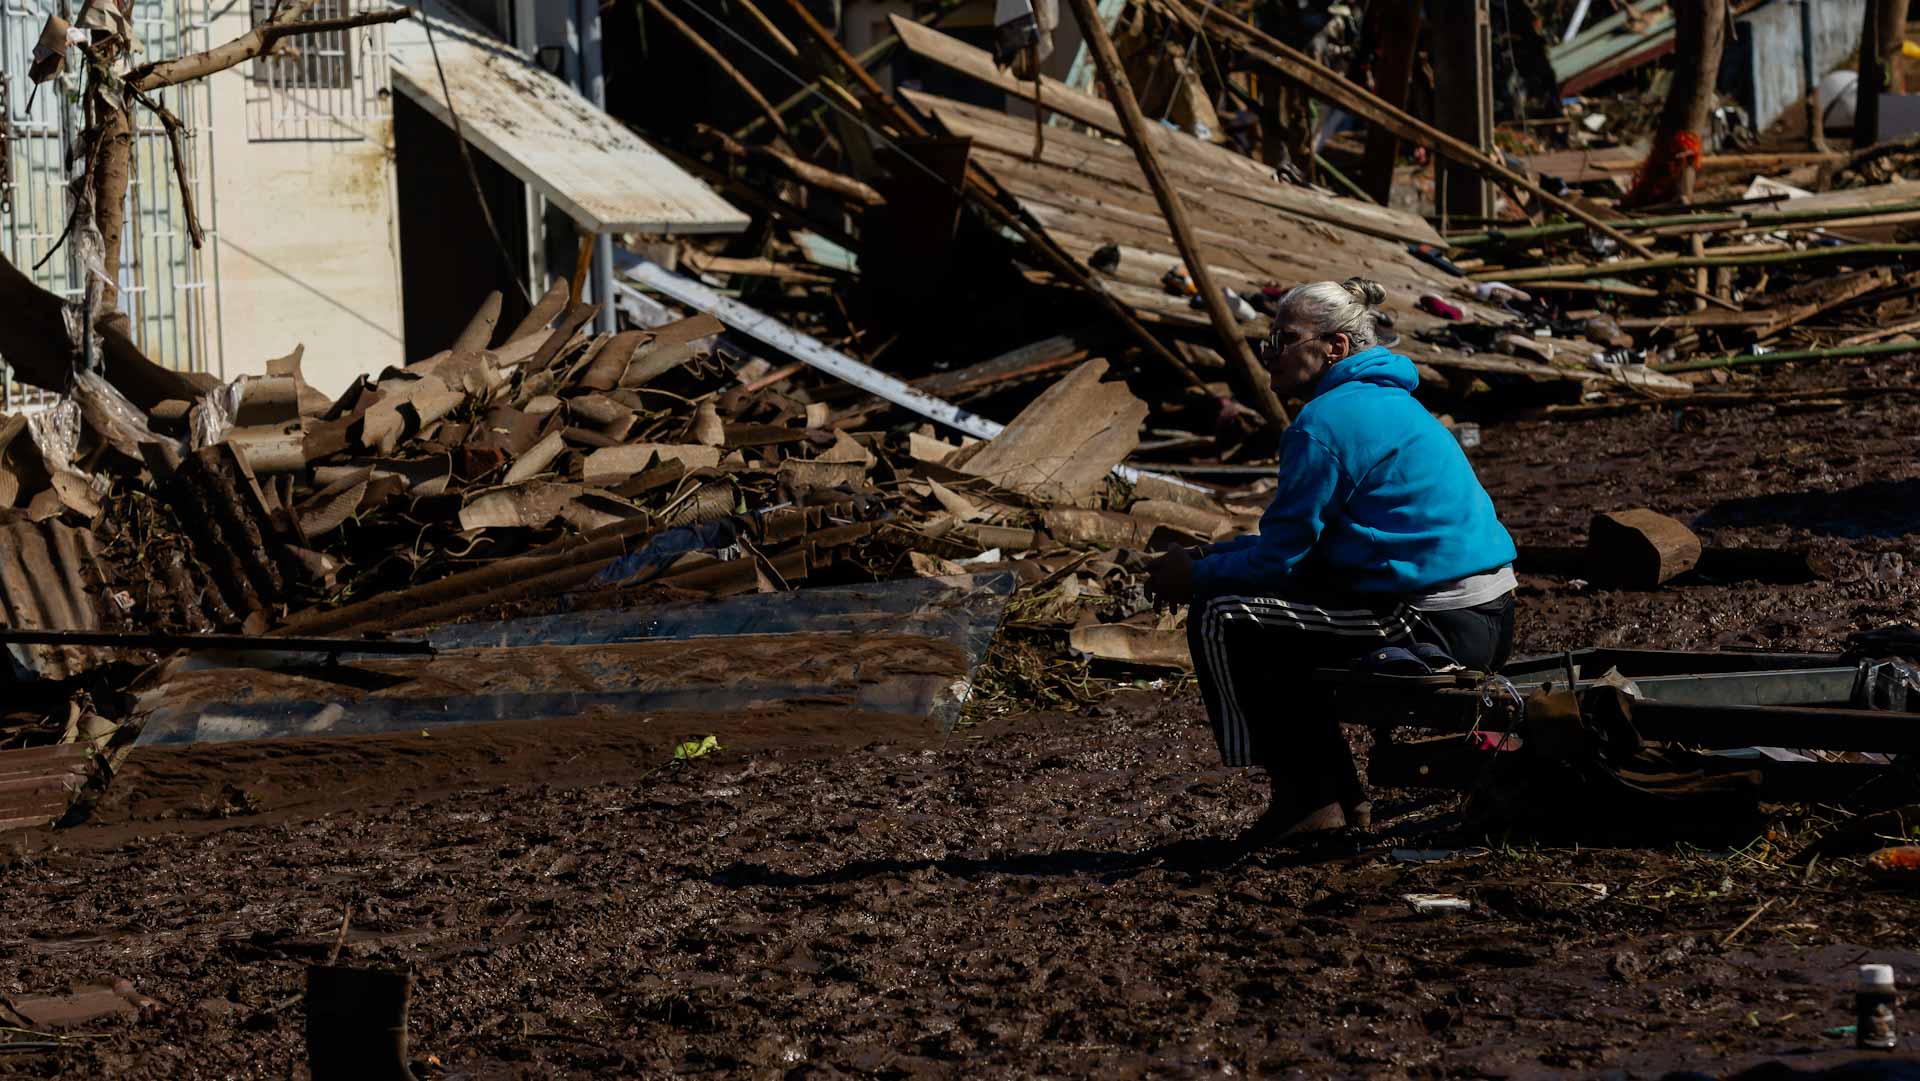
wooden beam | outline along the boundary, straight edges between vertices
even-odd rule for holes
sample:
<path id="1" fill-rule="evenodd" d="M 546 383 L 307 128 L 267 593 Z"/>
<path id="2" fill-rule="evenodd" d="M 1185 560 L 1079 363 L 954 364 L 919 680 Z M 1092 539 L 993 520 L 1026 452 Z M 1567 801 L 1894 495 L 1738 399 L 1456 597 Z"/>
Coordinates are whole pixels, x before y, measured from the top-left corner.
<path id="1" fill-rule="evenodd" d="M 860 180 L 815 164 L 775 148 L 766 146 L 746 146 L 723 131 L 698 122 L 695 127 L 696 134 L 712 141 L 721 152 L 738 161 L 772 165 L 794 180 L 841 196 L 861 205 L 870 207 L 884 205 L 886 200 L 880 192 Z"/>
<path id="2" fill-rule="evenodd" d="M 642 0 L 648 10 L 685 38 L 714 64 L 749 97 L 782 136 L 790 138 L 791 134 L 781 114 L 750 80 L 717 49 L 688 24 L 668 9 L 662 0 Z"/>
<path id="3" fill-rule="evenodd" d="M 912 385 L 926 393 L 947 398 L 995 384 L 1046 372 L 1077 363 L 1092 355 L 1087 344 L 1094 336 L 1082 333 L 1052 337 L 1021 347 L 980 363 L 915 380 Z"/>
<path id="4" fill-rule="evenodd" d="M 753 0 L 735 0 L 748 14 L 766 35 L 772 40 L 791 58 L 797 59 L 801 56 L 799 49 L 760 9 Z"/>
<path id="5" fill-rule="evenodd" d="M 1475 148 L 1422 122 L 1328 68 L 1215 5 L 1196 0 L 1154 0 L 1195 31 L 1208 32 L 1279 77 L 1371 123 L 1391 129 L 1398 137 L 1427 147 L 1451 160 L 1469 166 L 1495 182 L 1528 193 L 1541 203 L 1618 242 L 1635 253 L 1652 258 L 1653 250 L 1576 204 L 1551 193 L 1505 165 L 1479 153 Z"/>
<path id="6" fill-rule="evenodd" d="M 1877 342 L 1903 334 L 1911 334 L 1920 330 L 1920 320 L 1913 320 L 1856 335 L 1843 339 L 1837 344 L 1841 346 L 1850 346 Z"/>
<path id="7" fill-rule="evenodd" d="M 1131 146 L 1159 206 L 1231 364 L 1230 370 L 1238 375 L 1236 390 L 1277 430 L 1284 430 L 1290 419 L 1272 386 L 1268 374 L 1253 352 L 1212 273 L 1193 234 L 1183 198 L 1166 173 L 1159 154 L 1151 141 L 1148 125 L 1116 49 L 1094 7 L 1093 0 L 1070 0 L 1097 66 L 1125 130 L 1125 141 Z"/>

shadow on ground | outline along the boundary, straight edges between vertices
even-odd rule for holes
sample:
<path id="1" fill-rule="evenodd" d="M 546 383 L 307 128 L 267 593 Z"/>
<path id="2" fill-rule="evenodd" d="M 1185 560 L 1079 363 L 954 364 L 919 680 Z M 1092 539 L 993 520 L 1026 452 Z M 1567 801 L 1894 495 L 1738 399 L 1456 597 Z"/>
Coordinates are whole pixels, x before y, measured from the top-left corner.
<path id="1" fill-rule="evenodd" d="M 1898 481 L 1874 481 L 1841 491 L 1768 494 L 1727 500 L 1713 505 L 1695 524 L 1704 528 L 1786 526 L 1846 539 L 1884 538 L 1920 532 L 1920 480 L 1911 479 Z"/>

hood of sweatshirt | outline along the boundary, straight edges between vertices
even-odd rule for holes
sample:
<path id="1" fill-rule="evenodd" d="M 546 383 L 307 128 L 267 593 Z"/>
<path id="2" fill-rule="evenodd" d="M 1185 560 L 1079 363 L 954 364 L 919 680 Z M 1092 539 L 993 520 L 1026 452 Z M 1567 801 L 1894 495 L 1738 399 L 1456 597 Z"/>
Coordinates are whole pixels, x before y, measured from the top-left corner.
<path id="1" fill-rule="evenodd" d="M 1340 386 L 1356 382 L 1367 382 L 1389 387 L 1394 387 L 1411 392 L 1418 384 L 1417 371 L 1412 361 L 1381 346 L 1374 346 L 1339 361 L 1323 374 L 1314 389 L 1313 397 L 1317 398 Z"/>

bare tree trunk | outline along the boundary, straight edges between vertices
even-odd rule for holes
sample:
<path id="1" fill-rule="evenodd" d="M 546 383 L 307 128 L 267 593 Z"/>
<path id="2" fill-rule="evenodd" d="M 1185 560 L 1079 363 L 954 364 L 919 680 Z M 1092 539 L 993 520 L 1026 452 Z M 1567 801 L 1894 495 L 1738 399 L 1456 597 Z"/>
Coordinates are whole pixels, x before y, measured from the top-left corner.
<path id="1" fill-rule="evenodd" d="M 5 357 L 14 377 L 31 385 L 58 392 L 65 392 L 74 371 L 72 343 L 63 314 L 65 302 L 57 295 L 40 288 L 0 254 L 0 329 L 0 355 Z M 172 371 L 150 361 L 117 325 L 109 324 L 98 329 L 105 377 L 136 405 L 144 409 L 169 398 L 189 400 L 197 396 L 201 390 L 184 374 Z"/>
<path id="2" fill-rule="evenodd" d="M 115 88 L 90 87 L 99 147 L 93 182 L 96 221 L 101 235 L 106 280 L 102 285 L 100 311 L 105 323 L 125 332 L 129 324 L 119 309 L 118 273 L 134 140 L 131 97 Z M 355 28 L 410 18 L 414 9 L 403 7 L 328 19 L 300 21 L 317 0 L 295 0 L 280 11 L 275 19 L 208 51 L 144 65 L 129 72 L 124 81 L 133 92 L 148 93 L 192 79 L 203 78 L 262 55 L 288 37 Z"/>
<path id="3" fill-rule="evenodd" d="M 97 96 L 98 138 L 101 142 L 96 166 L 92 177 L 95 217 L 101 236 L 104 279 L 101 285 L 99 313 L 119 313 L 118 283 L 127 194 L 130 178 L 133 131 L 127 107 L 104 93 Z"/>
<path id="4" fill-rule="evenodd" d="M 1909 0 L 1876 0 L 1879 19 L 1879 39 L 1883 73 L 1887 91 L 1891 93 L 1906 93 L 1899 61 L 1902 52 L 1902 45 L 1905 39 L 1909 12 Z"/>
<path id="5" fill-rule="evenodd" d="M 96 73 L 89 71 L 89 132 L 96 140 L 88 192 L 103 245 L 99 313 L 94 329 L 105 378 L 135 405 L 145 410 L 166 399 L 196 399 L 205 387 L 199 378 L 164 368 L 147 357 L 129 336 L 130 324 L 118 310 L 117 276 L 132 158 L 133 128 L 130 113 L 135 97 L 187 80 L 205 77 L 254 58 L 289 36 L 350 29 L 412 17 L 414 9 L 401 7 L 332 19 L 298 22 L 316 0 L 291 0 L 275 20 L 208 51 L 137 67 L 113 86 L 92 83 Z M 77 368 L 76 345 L 67 325 L 65 300 L 41 288 L 0 253 L 0 351 L 15 378 L 34 386 L 62 393 L 70 391 Z M 113 55 L 97 57 L 96 62 L 111 68 Z"/>
<path id="6" fill-rule="evenodd" d="M 1690 196 L 1694 188 L 1697 161 L 1716 98 L 1716 86 L 1725 39 L 1727 9 L 1724 0 L 1676 0 L 1672 5 L 1675 21 L 1675 42 L 1673 79 L 1648 160 L 1623 206 L 1645 205 Z"/>

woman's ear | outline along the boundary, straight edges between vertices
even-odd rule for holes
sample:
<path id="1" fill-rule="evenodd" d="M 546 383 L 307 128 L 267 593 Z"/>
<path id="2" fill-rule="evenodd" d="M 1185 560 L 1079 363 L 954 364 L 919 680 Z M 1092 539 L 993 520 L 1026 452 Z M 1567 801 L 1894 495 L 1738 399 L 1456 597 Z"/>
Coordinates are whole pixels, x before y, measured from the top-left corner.
<path id="1" fill-rule="evenodd" d="M 1354 352 L 1351 338 L 1346 332 L 1335 332 L 1326 338 L 1333 351 L 1333 358 L 1336 362 L 1349 356 Z"/>

